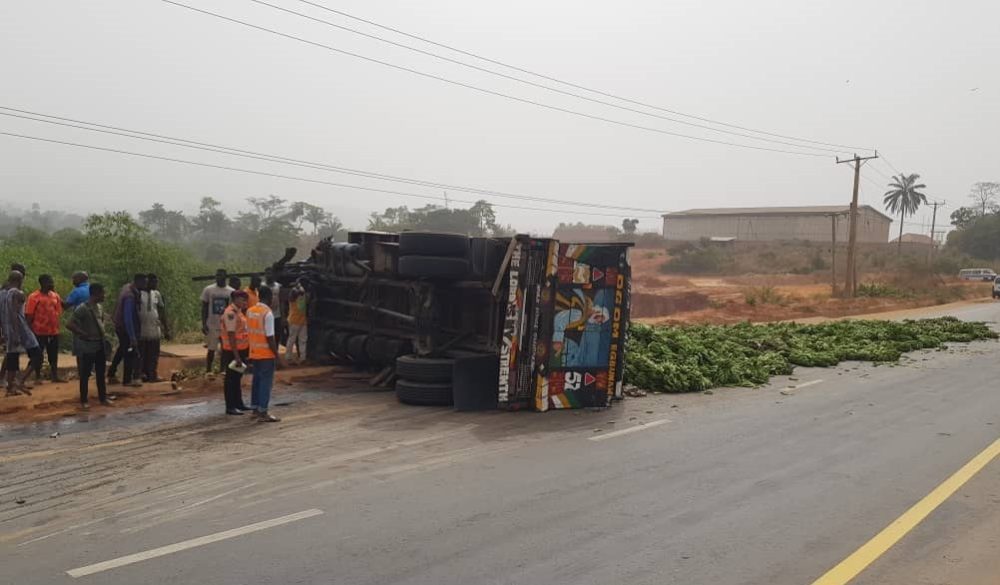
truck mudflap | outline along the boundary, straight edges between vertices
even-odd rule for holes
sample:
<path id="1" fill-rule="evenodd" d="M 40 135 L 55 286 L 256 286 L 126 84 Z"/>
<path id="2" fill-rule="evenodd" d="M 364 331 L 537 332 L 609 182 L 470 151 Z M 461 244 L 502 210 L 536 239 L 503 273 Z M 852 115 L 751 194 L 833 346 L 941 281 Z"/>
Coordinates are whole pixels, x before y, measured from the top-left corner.
<path id="1" fill-rule="evenodd" d="M 519 238 L 511 259 L 500 358 L 498 407 L 510 410 L 530 409 L 537 410 L 609 406 L 613 398 L 622 397 L 622 382 L 630 307 L 630 283 L 629 244 L 565 244 L 551 239 Z"/>

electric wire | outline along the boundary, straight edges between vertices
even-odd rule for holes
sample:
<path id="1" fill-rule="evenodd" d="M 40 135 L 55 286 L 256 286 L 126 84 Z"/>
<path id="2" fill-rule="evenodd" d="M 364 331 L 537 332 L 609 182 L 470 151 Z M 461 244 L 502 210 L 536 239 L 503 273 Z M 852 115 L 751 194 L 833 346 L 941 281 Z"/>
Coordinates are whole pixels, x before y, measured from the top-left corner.
<path id="1" fill-rule="evenodd" d="M 829 155 L 819 153 L 787 150 L 739 143 L 686 134 L 617 120 L 544 103 L 476 86 L 363 55 L 279 31 L 171 0 L 159 1 L 236 24 L 341 54 L 452 85 L 530 105 L 575 116 L 611 124 L 665 135 L 738 148 L 802 156 L 825 157 Z"/>
<path id="2" fill-rule="evenodd" d="M 29 116 L 0 111 L 0 115 L 21 119 L 159 143 L 288 165 L 375 179 L 505 198 L 563 205 L 582 206 L 614 210 L 656 213 L 662 213 L 662 210 L 646 208 L 613 205 L 509 193 L 420 180 L 383 174 L 274 155 L 203 142 L 196 141 L 74 119 L 1 106 L 0 109 L 32 115 Z M 30 116 L 38 116 L 53 119 L 47 120 Z"/>
<path id="3" fill-rule="evenodd" d="M 636 100 L 571 82 L 483 56 L 479 54 L 442 43 L 367 19 L 308 0 L 298 0 L 299 2 L 360 22 L 435 46 L 506 68 L 560 84 L 629 103 L 708 123 L 788 140 L 852 150 L 875 150 L 870 147 L 851 146 L 802 138 L 750 128 L 705 117 L 694 115 Z"/>
<path id="4" fill-rule="evenodd" d="M 251 2 L 345 31 L 407 50 L 499 77 L 560 94 L 634 113 L 710 131 L 771 143 L 800 148 L 804 148 L 833 153 L 847 153 L 845 149 L 834 149 L 818 146 L 812 146 L 722 129 L 649 112 L 634 108 L 564 90 L 481 67 L 384 38 L 299 12 L 261 0 L 248 0 Z"/>
<path id="5" fill-rule="evenodd" d="M 451 198 L 341 183 L 282 174 L 201 162 L 150 154 L 46 138 L 9 132 L 0 131 L 0 135 L 29 140 L 56 144 L 119 154 L 135 157 L 157 160 L 249 174 L 332 186 L 336 187 L 408 197 L 473 204 L 477 201 Z M 554 209 L 490 203 L 495 207 L 567 214 L 567 209 Z M 571 211 L 575 215 L 588 215 L 620 218 L 622 214 L 615 214 L 579 211 Z M 644 217 L 640 219 L 661 219 L 657 217 Z"/>

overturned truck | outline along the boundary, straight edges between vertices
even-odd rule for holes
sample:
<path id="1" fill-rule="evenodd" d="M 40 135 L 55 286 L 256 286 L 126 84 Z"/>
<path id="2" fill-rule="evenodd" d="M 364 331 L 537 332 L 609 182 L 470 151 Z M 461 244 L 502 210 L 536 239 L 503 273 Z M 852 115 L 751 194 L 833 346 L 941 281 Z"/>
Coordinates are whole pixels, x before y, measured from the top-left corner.
<path id="1" fill-rule="evenodd" d="M 459 234 L 416 232 L 352 232 L 346 242 L 321 241 L 305 261 L 291 262 L 292 251 L 272 267 L 276 280 L 286 287 L 301 281 L 308 292 L 310 329 L 308 353 L 312 361 L 347 361 L 373 372 L 373 385 L 393 385 L 400 402 L 425 405 L 452 405 L 461 410 L 498 408 L 513 410 L 608 406 L 614 398 L 621 397 L 630 301 L 629 247 L 626 243 L 574 244 L 522 235 L 508 238 L 472 238 Z"/>

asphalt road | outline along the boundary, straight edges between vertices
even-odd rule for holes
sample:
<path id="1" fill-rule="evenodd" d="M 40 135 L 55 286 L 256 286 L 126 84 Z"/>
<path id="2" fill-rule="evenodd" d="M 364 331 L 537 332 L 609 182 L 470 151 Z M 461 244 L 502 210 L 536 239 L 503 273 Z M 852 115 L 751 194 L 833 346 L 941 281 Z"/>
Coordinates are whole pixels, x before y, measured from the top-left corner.
<path id="1" fill-rule="evenodd" d="M 187 407 L 195 411 L 172 422 L 152 421 L 121 428 L 111 419 L 89 431 L 48 438 L 48 427 L 0 438 L 0 571 L 9 583 L 134 583 L 541 584 L 809 584 L 850 555 L 1000 437 L 1000 343 L 984 342 L 948 350 L 916 353 L 898 367 L 846 364 L 837 368 L 801 370 L 760 389 L 720 389 L 709 395 L 653 396 L 628 400 L 605 412 L 465 413 L 400 406 L 390 394 L 355 391 L 342 385 L 320 392 L 286 391 L 281 425 L 263 425 L 214 415 L 216 405 Z M 854 580 L 866 584 L 1000 584 L 1000 460 L 993 460 Z M 997 321 L 1000 305 L 982 304 L 960 309 L 962 318 Z"/>

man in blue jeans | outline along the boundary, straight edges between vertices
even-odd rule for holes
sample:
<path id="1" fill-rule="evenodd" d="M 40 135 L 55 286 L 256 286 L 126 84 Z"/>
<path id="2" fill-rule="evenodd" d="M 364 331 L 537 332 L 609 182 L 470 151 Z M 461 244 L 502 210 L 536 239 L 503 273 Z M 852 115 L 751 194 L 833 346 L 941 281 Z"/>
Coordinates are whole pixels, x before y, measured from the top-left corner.
<path id="1" fill-rule="evenodd" d="M 259 420 L 263 422 L 279 422 L 279 419 L 268 412 L 271 393 L 276 368 L 283 367 L 278 349 L 276 336 L 274 315 L 269 307 L 273 294 L 269 287 L 260 287 L 259 292 L 259 302 L 247 310 L 247 325 L 250 349 L 249 354 L 253 370 L 251 398 L 251 406 L 256 407 Z"/>

